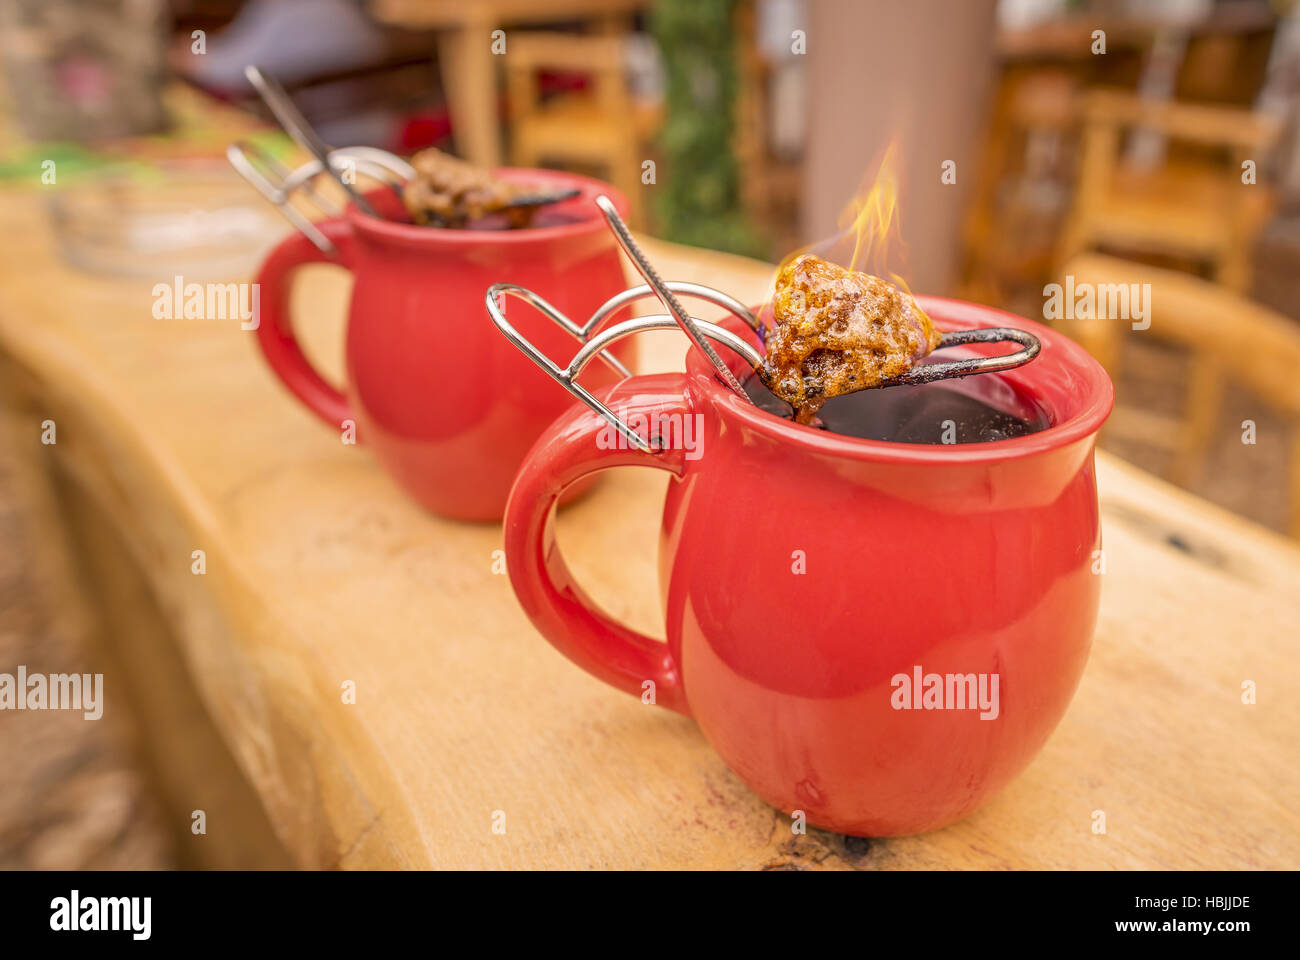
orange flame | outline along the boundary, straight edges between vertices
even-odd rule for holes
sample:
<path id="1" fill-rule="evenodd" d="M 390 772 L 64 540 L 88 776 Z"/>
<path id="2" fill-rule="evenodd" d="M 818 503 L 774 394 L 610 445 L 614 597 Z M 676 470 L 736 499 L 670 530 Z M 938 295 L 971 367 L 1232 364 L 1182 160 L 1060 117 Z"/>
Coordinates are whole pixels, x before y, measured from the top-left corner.
<path id="1" fill-rule="evenodd" d="M 891 253 L 897 263 L 903 255 L 898 213 L 900 185 L 898 173 L 898 145 L 895 139 L 884 151 L 873 175 L 865 177 L 854 197 L 842 211 L 838 219 L 839 233 L 832 237 L 793 252 L 780 264 L 782 268 L 800 254 L 812 253 L 850 269 L 888 278 L 903 290 L 908 291 L 907 283 L 896 273 L 887 270 Z"/>

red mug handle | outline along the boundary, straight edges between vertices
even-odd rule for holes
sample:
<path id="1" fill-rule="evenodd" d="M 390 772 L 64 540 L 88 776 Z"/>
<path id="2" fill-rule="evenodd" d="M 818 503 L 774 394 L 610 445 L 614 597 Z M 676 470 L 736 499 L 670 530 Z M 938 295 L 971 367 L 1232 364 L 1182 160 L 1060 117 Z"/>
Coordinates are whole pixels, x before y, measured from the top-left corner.
<path id="1" fill-rule="evenodd" d="M 634 695 L 643 695 L 645 681 L 653 681 L 655 702 L 689 716 L 678 667 L 667 646 L 604 615 L 576 582 L 554 542 L 554 508 L 565 489 L 588 475 L 614 466 L 650 466 L 681 476 L 685 467 L 682 449 L 645 453 L 627 442 L 598 445 L 598 437 L 618 437 L 611 424 L 585 406 L 576 405 L 544 431 L 525 460 L 511 490 L 504 518 L 504 544 L 508 572 L 521 606 L 544 637 L 565 656 L 597 678 Z M 658 416 L 691 416 L 682 374 L 635 377 L 615 386 L 602 401 L 626 422 L 640 414 L 652 425 Z"/>
<path id="2" fill-rule="evenodd" d="M 286 386 L 311 410 L 323 420 L 336 428 L 342 428 L 344 420 L 356 420 L 346 396 L 321 376 L 305 355 L 295 335 L 289 305 L 292 274 L 303 265 L 319 262 L 332 263 L 353 270 L 353 229 L 343 220 L 330 220 L 316 224 L 338 251 L 332 254 L 321 251 L 304 235 L 296 233 L 285 239 L 269 254 L 258 275 L 260 319 L 257 331 L 259 345 L 270 367 Z"/>

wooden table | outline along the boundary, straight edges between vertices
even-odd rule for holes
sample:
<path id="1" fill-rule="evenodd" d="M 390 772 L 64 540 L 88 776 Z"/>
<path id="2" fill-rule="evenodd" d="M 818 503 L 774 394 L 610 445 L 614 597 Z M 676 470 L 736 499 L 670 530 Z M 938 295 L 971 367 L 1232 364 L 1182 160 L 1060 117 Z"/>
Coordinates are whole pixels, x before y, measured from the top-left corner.
<path id="1" fill-rule="evenodd" d="M 599 21 L 606 29 L 624 28 L 631 15 L 649 4 L 647 0 L 443 0 L 372 0 L 369 11 L 379 20 L 401 27 L 437 30 L 439 64 L 457 149 L 461 157 L 481 166 L 501 165 L 497 86 L 491 32 L 508 24 L 533 25 L 592 19 Z"/>
<path id="2" fill-rule="evenodd" d="M 365 866 L 994 867 L 1021 866 L 1300 866 L 1297 633 L 1300 616 L 1300 552 L 1283 540 L 1102 454 L 1098 462 L 1108 567 L 1094 651 L 1072 707 L 1038 759 L 994 801 L 962 823 L 925 836 L 865 843 L 815 831 L 801 837 L 729 772 L 688 720 L 612 690 L 571 665 L 536 635 L 493 565 L 499 530 L 431 518 L 401 496 L 370 456 L 319 424 L 275 382 L 237 322 L 152 319 L 151 280 L 104 279 L 59 264 L 36 196 L 9 190 L 0 206 L 0 372 L 7 436 L 0 448 L 25 464 L 34 507 L 70 547 L 70 601 L 84 603 L 103 627 L 108 710 L 131 710 L 142 721 L 145 749 L 194 862 Z M 560 543 L 596 600 L 637 627 L 661 633 L 653 555 L 664 478 L 649 471 L 620 470 L 560 518 Z M 716 285 L 749 300 L 762 296 L 771 267 L 728 256 L 648 242 L 665 276 Z M 331 267 L 312 267 L 298 289 L 313 348 L 337 369 L 346 277 Z M 643 370 L 680 366 L 684 342 L 669 332 L 644 340 Z M 207 835 L 188 835 L 192 810 L 207 811 Z M 57 445 L 40 444 L 43 420 L 57 422 Z M 1256 682 L 1258 704 L 1242 705 L 1242 681 Z M 1092 833 L 1095 810 L 1106 811 L 1107 833 Z M 194 574 L 192 551 L 205 550 L 206 573 Z"/>

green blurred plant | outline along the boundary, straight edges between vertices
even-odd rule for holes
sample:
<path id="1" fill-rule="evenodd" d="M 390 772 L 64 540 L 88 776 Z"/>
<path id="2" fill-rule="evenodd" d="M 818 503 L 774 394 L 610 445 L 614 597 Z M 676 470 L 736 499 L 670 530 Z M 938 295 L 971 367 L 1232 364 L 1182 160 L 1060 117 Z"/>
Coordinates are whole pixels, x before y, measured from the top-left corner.
<path id="1" fill-rule="evenodd" d="M 765 244 L 741 209 L 738 166 L 732 147 L 737 80 L 732 15 L 737 0 L 657 0 L 651 12 L 650 28 L 662 52 L 666 76 L 666 118 L 659 139 L 663 170 L 657 175 L 656 206 L 659 233 L 672 241 L 753 256 L 765 256 Z"/>

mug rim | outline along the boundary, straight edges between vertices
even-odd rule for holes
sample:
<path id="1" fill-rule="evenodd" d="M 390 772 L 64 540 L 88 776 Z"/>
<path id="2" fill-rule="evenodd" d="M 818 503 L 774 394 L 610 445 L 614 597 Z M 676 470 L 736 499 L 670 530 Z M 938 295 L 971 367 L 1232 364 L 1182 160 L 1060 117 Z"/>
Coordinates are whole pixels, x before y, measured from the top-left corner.
<path id="1" fill-rule="evenodd" d="M 343 218 L 361 234 L 404 245 L 436 247 L 460 247 L 514 245 L 574 238 L 610 229 L 593 200 L 601 193 L 609 197 L 622 217 L 628 216 L 628 203 L 625 195 L 615 187 L 597 179 L 564 171 L 537 168 L 493 167 L 492 173 L 512 182 L 539 182 L 560 188 L 579 189 L 581 194 L 559 205 L 581 209 L 585 215 L 579 220 L 550 226 L 500 230 L 469 230 L 463 228 L 428 226 L 385 219 L 365 213 L 350 201 L 345 208 Z M 387 186 L 365 192 L 367 197 L 388 192 Z"/>
<path id="2" fill-rule="evenodd" d="M 689 347 L 686 362 L 689 379 L 724 417 L 777 441 L 814 452 L 861 461 L 939 465 L 990 463 L 1022 458 L 1062 448 L 1082 439 L 1095 437 L 1113 407 L 1115 389 L 1103 366 L 1077 342 L 1048 326 L 993 307 L 951 298 L 919 295 L 915 299 L 941 330 L 1015 326 L 1035 335 L 1043 347 L 1038 357 L 1018 369 L 980 376 L 1000 376 L 1015 382 L 1034 399 L 1043 402 L 1042 397 L 1019 382 L 1045 359 L 1079 376 L 1085 389 L 1072 413 L 1057 421 L 1057 411 L 1048 409 L 1055 422 L 1041 431 L 996 441 L 960 444 L 918 444 L 853 437 L 798 424 L 768 412 L 740 398 L 726 386 L 701 351 Z M 736 318 L 726 317 L 721 323 L 749 337 L 762 348 L 755 333 Z"/>

